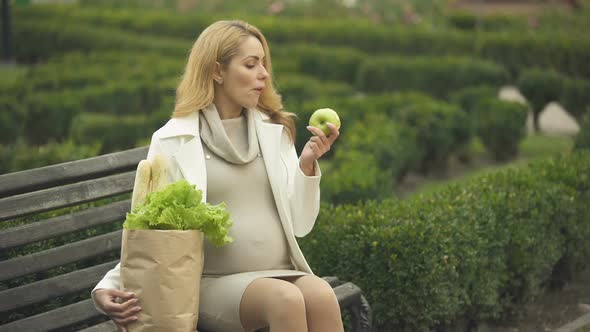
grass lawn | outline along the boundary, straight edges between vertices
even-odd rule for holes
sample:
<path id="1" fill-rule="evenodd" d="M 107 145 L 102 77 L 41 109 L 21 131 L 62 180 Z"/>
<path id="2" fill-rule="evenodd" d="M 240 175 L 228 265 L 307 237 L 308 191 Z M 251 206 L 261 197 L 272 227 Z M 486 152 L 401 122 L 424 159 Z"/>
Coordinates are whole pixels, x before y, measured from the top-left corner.
<path id="1" fill-rule="evenodd" d="M 27 68 L 26 66 L 8 65 L 0 65 L 0 86 L 6 86 L 10 85 L 14 82 L 20 77 L 25 74 Z"/>
<path id="2" fill-rule="evenodd" d="M 519 157 L 511 162 L 505 163 L 496 163 L 491 161 L 480 141 L 475 139 L 470 147 L 474 160 L 470 165 L 464 166 L 460 166 L 455 162 L 451 162 L 450 176 L 434 177 L 426 177 L 412 192 L 407 195 L 400 195 L 405 198 L 411 198 L 418 195 L 433 192 L 452 184 L 460 184 L 482 175 L 511 167 L 522 167 L 532 160 L 547 158 L 560 153 L 568 153 L 571 149 L 573 145 L 573 139 L 568 137 L 537 135 L 529 135 L 521 143 Z M 460 168 L 462 169 L 453 171 L 453 168 Z"/>

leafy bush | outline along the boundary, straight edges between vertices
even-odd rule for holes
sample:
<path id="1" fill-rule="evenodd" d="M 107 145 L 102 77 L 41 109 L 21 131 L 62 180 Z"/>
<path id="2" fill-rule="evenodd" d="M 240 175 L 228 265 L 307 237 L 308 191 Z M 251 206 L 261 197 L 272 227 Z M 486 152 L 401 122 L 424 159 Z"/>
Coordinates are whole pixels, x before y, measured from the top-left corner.
<path id="1" fill-rule="evenodd" d="M 0 145 L 0 174 L 20 171 L 35 168 L 97 156 L 100 150 L 100 144 L 82 145 L 76 144 L 71 141 L 67 141 L 58 144 L 53 142 L 38 146 L 31 146 L 20 142 L 10 145 Z"/>
<path id="2" fill-rule="evenodd" d="M 563 82 L 562 76 L 555 72 L 538 69 L 528 69 L 530 70 L 525 70 L 519 78 L 517 85 L 521 92 L 528 101 L 532 109 L 534 117 L 534 127 L 538 132 L 539 126 L 539 115 L 546 105 L 550 102 L 559 100 L 561 94 Z"/>
<path id="3" fill-rule="evenodd" d="M 475 108 L 482 100 L 496 97 L 497 93 L 497 89 L 490 86 L 483 85 L 481 86 L 467 87 L 454 92 L 450 96 L 450 100 L 454 103 L 460 105 L 462 109 L 468 113 L 472 114 L 475 112 Z"/>
<path id="4" fill-rule="evenodd" d="M 340 150 L 331 160 L 322 162 L 322 174 L 321 193 L 322 201 L 338 204 L 354 202 L 361 200 L 372 199 L 381 199 L 393 196 L 393 183 L 391 173 L 388 169 L 380 169 L 378 161 L 372 153 L 368 151 L 350 150 Z"/>
<path id="5" fill-rule="evenodd" d="M 496 160 L 504 161 L 517 156 L 519 144 L 526 134 L 526 129 L 527 107 L 519 103 L 501 100 L 495 98 L 482 100 L 476 107 L 476 120 L 475 124 L 477 133 L 486 148 Z"/>
<path id="6" fill-rule="evenodd" d="M 454 91 L 470 86 L 481 85 L 499 86 L 508 82 L 509 77 L 508 73 L 502 66 L 488 61 L 476 59 L 452 57 L 399 57 L 382 57 L 365 61 L 359 70 L 358 77 L 358 85 L 362 90 L 372 93 L 386 91 L 394 91 L 415 90 L 424 92 L 440 98 L 445 98 Z"/>
<path id="7" fill-rule="evenodd" d="M 353 123 L 342 138 L 337 144 L 339 145 L 335 159 L 339 159 L 338 154 L 353 150 L 355 151 L 372 152 L 380 169 L 389 171 L 391 176 L 396 182 L 400 182 L 409 171 L 415 169 L 418 161 L 422 159 L 422 151 L 416 148 L 416 134 L 414 130 L 408 127 L 395 122 L 384 113 L 366 113 L 361 121 L 357 121 Z"/>
<path id="8" fill-rule="evenodd" d="M 319 78 L 323 80 L 337 80 L 346 82 L 354 85 L 360 64 L 365 61 L 368 56 L 357 50 L 349 48 L 324 48 L 316 46 L 301 46 L 302 50 L 298 60 L 300 70 L 305 73 Z"/>
<path id="9" fill-rule="evenodd" d="M 20 102 L 16 101 L 14 97 L 2 96 L 0 99 L 0 144 L 7 144 L 15 142 L 20 136 L 23 130 L 23 124 L 26 117 L 26 110 Z"/>
<path id="10" fill-rule="evenodd" d="M 537 162 L 519 169 L 511 169 L 475 178 L 463 186 L 454 185 L 428 195 L 422 195 L 408 201 L 385 200 L 381 202 L 369 201 L 352 205 L 323 205 L 313 233 L 299 241 L 316 275 L 337 275 L 344 280 L 354 280 L 363 290 L 373 308 L 376 330 L 420 331 L 442 329 L 464 320 L 476 325 L 481 322 L 516 315 L 523 311 L 523 306 L 549 286 L 557 275 L 556 271 L 567 266 L 561 263 L 565 257 L 575 252 L 579 253 L 578 259 L 589 259 L 590 243 L 581 239 L 589 234 L 587 203 L 590 184 L 590 177 L 576 178 L 576 174 L 587 174 L 590 167 L 590 153 L 584 152 Z M 571 240 L 574 244 L 568 249 Z"/>
<path id="11" fill-rule="evenodd" d="M 27 95 L 24 104 L 27 110 L 27 114 L 24 125 L 24 134 L 27 141 L 33 144 L 46 144 L 51 141 L 63 141 L 69 134 L 70 125 L 73 118 L 81 111 L 79 102 L 75 95 L 69 93 L 65 91 L 61 93 L 37 93 Z"/>
<path id="12" fill-rule="evenodd" d="M 261 29 L 272 44 L 300 42 L 325 46 L 343 46 L 350 47 L 369 53 L 393 53 L 411 55 L 419 54 L 436 56 L 449 55 L 461 55 L 482 58 L 501 64 L 506 67 L 513 77 L 517 77 L 522 68 L 536 67 L 553 69 L 572 76 L 590 77 L 590 67 L 584 65 L 590 60 L 590 40 L 582 38 L 578 35 L 559 35 L 519 34 L 501 32 L 487 32 L 474 37 L 471 31 L 464 32 L 451 29 L 433 29 L 381 26 L 375 25 L 365 20 L 351 19 L 328 20 L 313 18 L 259 17 L 249 17 L 245 18 Z M 87 9 L 76 6 L 61 7 L 53 6 L 28 6 L 15 9 L 15 40 L 27 40 L 17 46 L 18 58 L 33 59 L 69 50 L 77 43 L 86 51 L 92 46 L 89 40 L 97 40 L 96 47 L 104 48 L 147 49 L 158 50 L 167 54 L 184 55 L 190 47 L 190 41 L 184 46 L 177 38 L 192 40 L 207 26 L 217 20 L 227 18 L 222 14 L 199 13 L 195 15 L 178 15 L 173 12 L 159 11 L 143 12 L 139 15 L 137 10 L 105 10 Z M 146 34 L 161 36 L 161 38 L 145 37 Z M 64 21 L 69 22 L 70 30 L 63 26 Z M 93 38 L 81 39 L 84 34 Z"/>
<path id="13" fill-rule="evenodd" d="M 56 17 L 50 20 L 38 20 L 27 18 L 20 20 L 15 20 L 14 31 L 14 40 L 21 40 L 26 42 L 15 44 L 14 52 L 17 59 L 22 62 L 37 62 L 51 56 L 60 55 L 72 51 L 90 52 L 94 50 L 112 50 L 153 51 L 172 56 L 184 56 L 191 46 L 190 40 L 182 40 L 167 38 L 161 38 L 134 34 L 117 29 L 94 26 L 80 22 L 76 24 L 65 24 Z"/>
<path id="14" fill-rule="evenodd" d="M 526 20 L 519 16 L 496 14 L 481 16 L 477 16 L 469 12 L 455 12 L 449 14 L 447 17 L 450 25 L 461 30 L 472 31 L 477 29 L 486 31 L 507 30 L 517 30 L 521 31 L 527 29 Z"/>
<path id="15" fill-rule="evenodd" d="M 560 102 L 571 115 L 581 122 L 586 107 L 590 106 L 590 81 L 579 79 L 570 79 L 564 79 L 562 90 L 562 93 L 559 99 Z"/>
<path id="16" fill-rule="evenodd" d="M 580 131 L 575 138 L 574 149 L 590 149 L 590 105 L 586 110 L 585 114 L 580 123 Z"/>
<path id="17" fill-rule="evenodd" d="M 446 169 L 448 158 L 454 152 L 469 141 L 470 137 L 469 123 L 465 120 L 466 114 L 460 110 L 457 106 L 440 101 L 428 100 L 417 101 L 413 102 L 410 100 L 403 102 L 403 98 L 400 97 L 398 108 L 393 115 L 394 120 L 415 130 L 416 134 L 417 148 L 423 157 L 419 163 L 418 170 L 424 174 L 436 170 L 442 170 Z"/>
<path id="18" fill-rule="evenodd" d="M 146 121 L 145 117 L 140 115 L 132 116 L 117 116 L 104 114 L 88 113 L 81 113 L 74 121 L 72 125 L 71 135 L 71 139 L 78 144 L 93 144 L 97 143 L 101 145 L 101 154 L 127 149 L 135 147 L 136 142 L 140 139 L 149 135 L 149 131 L 146 127 Z"/>
<path id="19" fill-rule="evenodd" d="M 307 100 L 319 97 L 343 97 L 350 96 L 353 92 L 352 88 L 347 84 L 340 82 L 324 82 L 312 77 L 303 75 L 292 75 L 284 75 L 279 78 L 276 84 L 278 90 L 282 97 L 285 104 L 291 105 L 300 104 Z"/>
<path id="20" fill-rule="evenodd" d="M 297 151 L 301 151 L 304 145 L 308 140 L 311 134 L 306 128 L 312 113 L 318 108 L 333 107 L 328 104 L 315 108 L 304 106 L 304 103 L 310 100 L 320 98 L 327 100 L 334 100 L 352 95 L 353 91 L 349 85 L 339 82 L 322 82 L 312 77 L 301 75 L 283 75 L 276 84 L 277 88 L 283 99 L 284 108 L 288 111 L 297 114 L 296 125 L 296 147 Z M 342 118 L 342 116 L 338 110 L 337 111 Z"/>

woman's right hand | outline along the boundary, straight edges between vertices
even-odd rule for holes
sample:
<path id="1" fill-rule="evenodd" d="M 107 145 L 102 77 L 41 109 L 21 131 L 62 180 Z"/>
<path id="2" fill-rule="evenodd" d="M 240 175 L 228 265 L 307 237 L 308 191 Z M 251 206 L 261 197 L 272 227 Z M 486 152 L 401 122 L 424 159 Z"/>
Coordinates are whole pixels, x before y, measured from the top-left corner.
<path id="1" fill-rule="evenodd" d="M 138 300 L 133 293 L 125 292 L 115 289 L 99 289 L 95 291 L 95 298 L 98 305 L 114 322 L 121 331 L 127 332 L 126 325 L 135 321 L 139 318 L 136 316 L 141 310 L 138 304 Z M 120 298 L 122 302 L 118 303 L 117 298 Z"/>

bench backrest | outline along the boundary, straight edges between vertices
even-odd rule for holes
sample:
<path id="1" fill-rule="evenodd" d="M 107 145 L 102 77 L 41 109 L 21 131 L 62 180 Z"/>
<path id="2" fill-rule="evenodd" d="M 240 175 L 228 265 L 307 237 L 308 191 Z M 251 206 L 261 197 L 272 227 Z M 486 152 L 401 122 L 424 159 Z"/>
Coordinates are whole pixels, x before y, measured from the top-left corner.
<path id="1" fill-rule="evenodd" d="M 0 175 L 0 260 L 0 317 L 0 331 L 43 331 L 59 329 L 86 321 L 106 319 L 96 311 L 88 296 L 89 291 L 116 263 L 117 259 L 79 269 L 72 265 L 111 253 L 117 255 L 121 245 L 121 235 L 120 226 L 130 208 L 130 199 L 114 200 L 100 206 L 85 203 L 98 202 L 106 198 L 128 194 L 132 191 L 137 164 L 147 156 L 147 146 L 112 154 L 24 171 Z M 63 238 L 70 234 L 77 234 L 108 224 L 119 225 L 114 231 L 73 242 Z M 60 303 L 68 295 L 72 304 L 51 310 L 45 309 L 57 306 L 53 301 L 57 298 Z M 66 244 L 53 247 L 51 242 L 56 239 Z M 36 250 L 34 245 L 40 243 L 41 250 Z M 25 318 L 23 312 L 34 313 Z M 87 299 L 76 302 L 76 297 Z M 60 274 L 60 269 L 67 272 Z"/>
<path id="2" fill-rule="evenodd" d="M 137 165 L 147 154 L 147 146 L 97 157 L 8 174 L 0 175 L 0 332 L 17 331 L 77 331 L 84 327 L 85 332 L 108 332 L 117 330 L 114 324 L 96 310 L 89 296 L 90 291 L 118 261 L 121 247 L 121 225 L 130 209 L 130 197 L 133 187 Z M 342 309 L 350 312 L 353 332 L 370 331 L 371 325 L 370 307 L 355 284 L 341 282 L 335 277 L 323 277 L 332 285 Z"/>

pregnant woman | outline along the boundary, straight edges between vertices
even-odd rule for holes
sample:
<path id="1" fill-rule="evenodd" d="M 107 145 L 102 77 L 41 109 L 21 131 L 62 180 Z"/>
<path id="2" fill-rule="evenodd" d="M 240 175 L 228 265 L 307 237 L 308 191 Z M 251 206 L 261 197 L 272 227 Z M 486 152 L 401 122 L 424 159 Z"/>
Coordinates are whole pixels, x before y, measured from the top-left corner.
<path id="1" fill-rule="evenodd" d="M 153 134 L 147 158 L 151 161 L 159 154 L 165 157 L 172 183 L 183 178 L 203 191 L 203 199 L 212 204 L 225 203 L 234 223 L 229 235 L 234 238 L 234 243 L 218 248 L 205 241 L 205 259 L 200 291 L 199 328 L 209 332 L 246 331 L 268 328 L 273 332 L 304 331 L 343 332 L 339 305 L 332 289 L 328 283 L 313 274 L 294 237 L 304 237 L 313 228 L 319 209 L 319 186 L 321 174 L 317 160 L 328 151 L 339 135 L 338 129 L 331 123 L 329 136 L 314 126 L 307 128 L 312 134 L 298 158 L 294 147 L 295 131 L 292 114 L 283 110 L 280 96 L 273 87 L 271 61 L 268 45 L 262 33 L 255 27 L 242 21 L 219 21 L 206 28 L 194 43 L 176 93 L 175 109 L 170 120 Z M 93 288 L 92 295 L 96 308 L 110 317 L 123 332 L 126 325 L 137 319 L 136 315 L 141 309 L 141 298 L 120 289 L 120 270 L 118 264 Z"/>

